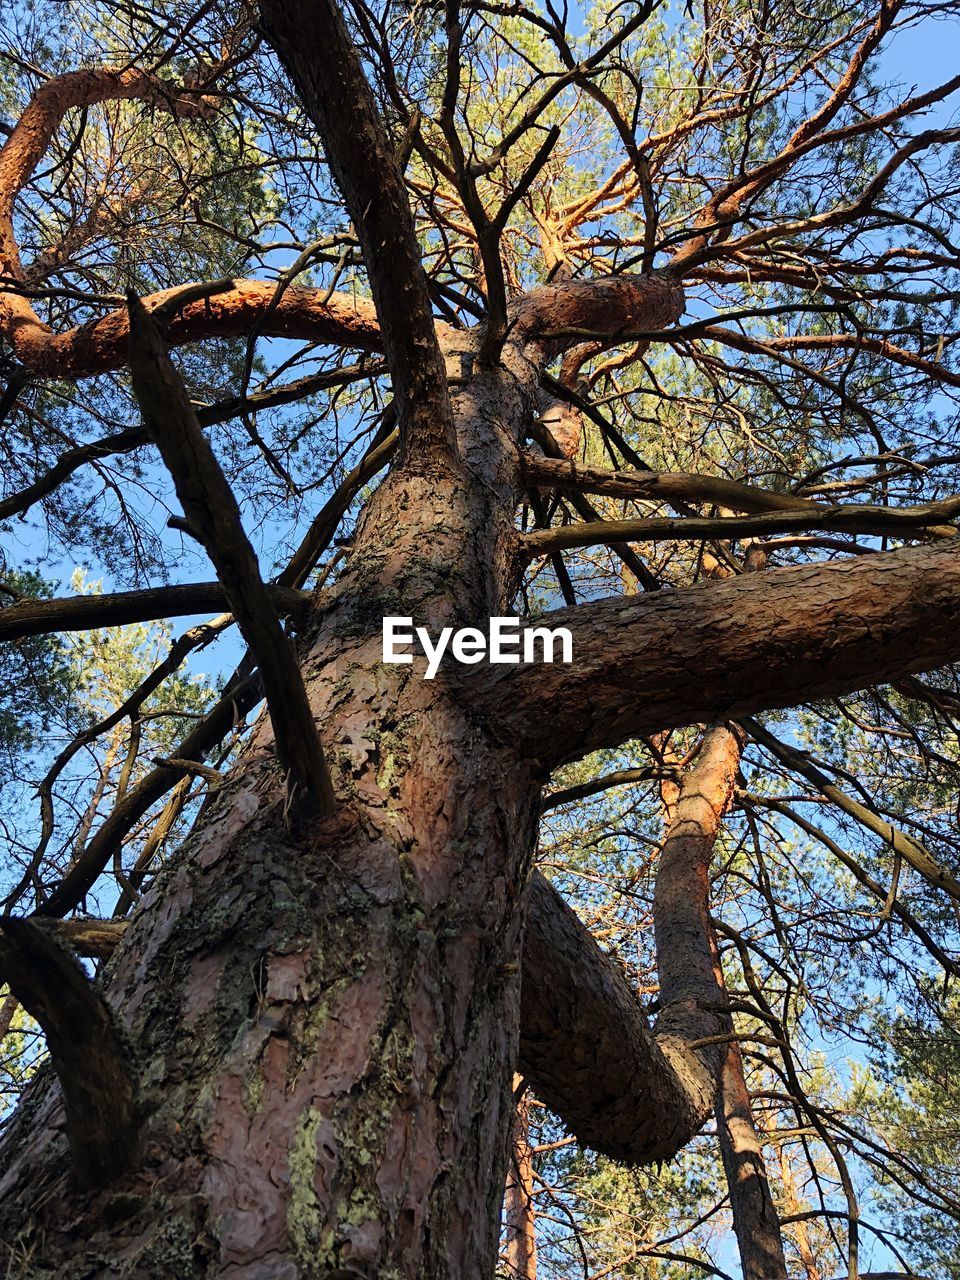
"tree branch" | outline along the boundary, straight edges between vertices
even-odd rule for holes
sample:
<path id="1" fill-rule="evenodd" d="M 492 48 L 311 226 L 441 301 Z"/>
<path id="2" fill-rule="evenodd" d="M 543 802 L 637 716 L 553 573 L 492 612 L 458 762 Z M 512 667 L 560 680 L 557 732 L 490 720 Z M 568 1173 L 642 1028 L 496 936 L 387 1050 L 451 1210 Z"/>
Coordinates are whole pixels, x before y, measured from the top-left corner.
<path id="1" fill-rule="evenodd" d="M 612 275 L 592 280 L 567 280 L 535 288 L 512 304 L 509 311 L 511 337 L 530 359 L 542 367 L 554 356 L 583 341 L 578 332 L 589 331 L 593 339 L 613 345 L 627 340 L 630 331 L 659 332 L 672 326 L 685 311 L 685 298 L 680 278 L 666 271 L 643 275 Z"/>
<path id="2" fill-rule="evenodd" d="M 617 962 L 601 950 L 592 935 L 539 872 L 532 877 L 528 888 L 521 994 L 521 1027 L 518 1067 L 540 1098 L 560 1116 L 582 1143 L 617 1160 L 635 1164 L 669 1159 L 699 1130 L 713 1107 L 713 1085 L 707 1070 L 690 1073 L 687 1052 L 678 1041 L 657 1042 L 635 993 Z"/>
<path id="3" fill-rule="evenodd" d="M 679 498 L 683 500 L 715 503 L 736 510 L 747 512 L 818 510 L 821 504 L 794 495 L 772 492 L 720 477 L 687 473 L 669 473 L 628 469 L 616 470 L 585 465 L 573 459 L 550 458 L 524 452 L 521 456 L 525 482 L 537 487 L 651 500 Z"/>
<path id="4" fill-rule="evenodd" d="M 617 597 L 547 614 L 535 626 L 569 628 L 573 643 L 572 664 L 495 665 L 476 669 L 460 677 L 475 706 L 549 769 L 597 749 L 669 727 L 735 717 L 764 709 L 797 705 L 942 665 L 960 658 L 960 559 L 952 542 L 861 557 L 841 563 L 796 566 L 639 597 Z"/>
<path id="5" fill-rule="evenodd" d="M 277 51 L 323 141 L 327 161 L 346 202 L 360 244 L 382 330 L 383 346 L 388 360 L 401 429 L 401 464 L 435 467 L 457 458 L 457 446 L 444 364 L 433 319 L 428 285 L 401 169 L 383 125 L 353 40 L 334 0 L 260 0 L 262 31 Z"/>
<path id="6" fill-rule="evenodd" d="M 107 101 L 140 100 L 179 118 L 204 117 L 216 112 L 219 100 L 187 85 L 177 85 L 135 68 L 120 70 L 100 67 L 82 70 L 51 78 L 39 87 L 0 152 L 0 277 L 8 283 L 0 291 L 0 328 L 19 360 L 34 373 L 56 377 L 83 377 L 125 364 L 128 331 L 126 310 L 120 309 L 64 333 L 55 333 L 39 318 L 22 286 L 24 277 L 14 230 L 14 204 L 68 110 Z M 374 305 L 351 295 L 328 295 L 321 289 L 289 289 L 261 331 L 268 336 L 309 338 L 370 351 L 383 349 Z M 181 309 L 169 326 L 168 341 L 174 346 L 212 336 L 231 336 L 250 332 L 270 309 L 277 287 L 271 282 L 241 281 L 215 298 L 199 298 Z M 175 291 L 168 290 L 144 299 L 147 307 L 160 306 Z"/>
<path id="7" fill-rule="evenodd" d="M 152 806 L 190 772 L 182 766 L 164 765 L 152 770 L 116 804 L 45 902 L 38 904 L 37 913 L 46 916 L 61 917 L 81 903 L 134 826 Z M 231 685 L 216 704 L 172 750 L 171 759 L 195 762 L 201 760 L 262 698 L 260 679 L 254 673 Z M 8 905 L 16 900 L 29 883 L 26 877 L 5 901 Z"/>
<path id="8" fill-rule="evenodd" d="M 139 1124 L 136 1082 L 131 1068 L 129 1047 L 125 1044 L 110 1010 L 57 932 L 36 919 L 0 919 L 0 969 L 13 994 L 43 1029 L 64 1097 L 68 1136 L 76 1176 L 84 1189 L 93 1189 L 109 1183 L 128 1168 L 136 1153 Z"/>
<path id="9" fill-rule="evenodd" d="M 230 608 L 258 663 L 275 736 L 278 760 L 291 776 L 292 786 L 309 795 L 320 813 L 332 812 L 335 799 L 320 740 L 293 647 L 281 626 L 269 592 L 260 575 L 257 559 L 244 531 L 237 501 L 199 424 L 185 387 L 166 352 L 160 330 L 133 294 L 130 299 L 130 366 L 134 391 L 143 413 L 144 423 L 171 474 L 188 523 L 214 563 Z"/>
<path id="10" fill-rule="evenodd" d="M 794 514 L 788 511 L 731 517 L 649 517 L 570 524 L 523 534 L 519 541 L 519 555 L 526 560 L 560 551 L 619 542 L 734 539 L 751 538 L 770 533 L 788 533 L 816 529 L 862 534 L 908 536 L 909 529 L 954 539 L 958 531 L 943 521 L 955 520 L 960 513 L 960 497 L 913 507 L 886 507 L 863 504 L 807 507 Z"/>
<path id="11" fill-rule="evenodd" d="M 863 826 L 886 841 L 895 854 L 899 855 L 930 884 L 945 891 L 955 901 L 960 902 L 960 881 L 943 869 L 930 852 L 918 840 L 898 829 L 837 787 L 805 754 L 780 741 L 755 719 L 744 717 L 742 722 L 748 733 L 786 767 L 807 780 L 828 800 Z"/>
<path id="12" fill-rule="evenodd" d="M 46 600 L 24 600 L 0 609 L 0 642 L 14 642 L 33 635 L 86 630 L 202 613 L 221 612 L 230 606 L 224 586 L 219 582 L 187 584 L 101 595 L 84 595 Z M 298 616 L 307 608 L 311 598 L 309 593 L 282 586 L 267 585 L 266 589 L 275 610 L 285 616 Z"/>

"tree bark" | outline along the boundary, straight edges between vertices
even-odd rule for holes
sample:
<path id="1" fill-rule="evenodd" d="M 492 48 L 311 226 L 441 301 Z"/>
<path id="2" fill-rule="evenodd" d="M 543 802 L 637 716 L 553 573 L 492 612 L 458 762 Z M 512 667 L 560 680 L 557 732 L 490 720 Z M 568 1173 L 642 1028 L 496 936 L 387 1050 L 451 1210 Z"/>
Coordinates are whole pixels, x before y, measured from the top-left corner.
<path id="1" fill-rule="evenodd" d="M 138 1083 L 138 1161 L 103 1190 L 80 1191 L 69 1162 L 61 1090 L 43 1070 L 1 1138 L 0 1239 L 9 1243 L 8 1270 L 24 1260 L 47 1280 L 201 1280 L 487 1279 L 495 1265 L 517 1061 L 576 1133 L 601 1150 L 636 1161 L 672 1155 L 702 1123 L 713 1103 L 718 1053 L 690 1045 L 725 1024 L 707 998 L 717 979 L 702 943 L 705 911 L 685 898 L 693 845 L 681 830 L 657 895 L 665 1009 L 651 1032 L 626 979 L 540 878 L 527 885 L 543 785 L 553 765 L 655 728 L 801 702 L 960 657 L 960 568 L 953 548 L 918 548 L 840 565 L 803 567 L 639 600 L 598 602 L 549 619 L 574 631 L 575 664 L 423 678 L 423 663 L 382 664 L 382 617 L 408 614 L 430 629 L 477 624 L 512 608 L 520 558 L 514 516 L 523 483 L 518 445 L 534 423 L 545 364 L 590 336 L 600 347 L 674 324 L 685 308 L 682 284 L 671 272 L 555 282 L 512 302 L 500 364 L 474 372 L 484 333 L 448 330 L 432 321 L 398 176 L 366 98 L 356 140 L 348 132 L 349 95 L 364 88 L 357 62 L 335 66 L 306 22 L 317 12 L 342 47 L 343 30 L 327 1 L 268 0 L 288 62 L 322 131 L 362 242 L 376 301 L 248 281 L 181 307 L 167 330 L 171 343 L 256 332 L 386 351 L 400 406 L 401 458 L 365 508 L 345 574 L 300 618 L 299 667 L 335 789 L 336 810 L 321 818 L 290 814 L 269 721 L 264 719 L 189 838 L 142 900 L 97 986 Z M 17 357 L 40 374 L 78 376 L 123 364 L 129 325 L 120 311 L 65 333 L 52 333 L 30 305 L 13 233 L 13 204 L 69 108 L 135 96 L 186 114 L 203 98 L 130 70 L 85 72 L 45 83 L 0 154 L 0 271 L 13 282 L 0 299 L 0 327 Z M 95 857 L 68 870 L 57 893 L 90 887 L 103 869 Z M 382 237 L 402 260 L 394 278 L 376 270 Z M 521 994 L 520 955 L 525 895 L 530 911 Z M 704 821 L 721 813 L 725 771 Z M 680 797 L 699 815 L 704 797 Z"/>
<path id="2" fill-rule="evenodd" d="M 763 708 L 789 707 L 954 662 L 960 654 L 960 556 L 946 543 L 858 557 L 845 562 L 792 567 L 638 597 L 617 597 L 550 613 L 537 620 L 537 627 L 568 627 L 573 640 L 573 662 L 482 668 L 464 679 L 476 701 L 509 740 L 518 739 L 550 769 L 595 750 L 674 726 L 736 717 Z"/>
<path id="3" fill-rule="evenodd" d="M 533 1153 L 529 1138 L 530 1096 L 524 1091 L 517 1103 L 512 1130 L 511 1155 L 504 1200 L 504 1259 L 509 1280 L 536 1280 L 537 1268 L 537 1253 L 535 1223 Z M 521 1077 L 514 1077 L 515 1088 L 521 1084 Z"/>
<path id="4" fill-rule="evenodd" d="M 716 1113 L 721 1154 L 726 1176 L 744 1280 L 787 1280 L 787 1270 L 779 1217 L 771 1195 L 764 1156 L 752 1112 L 750 1096 L 745 1082 L 741 1049 L 735 1041 L 724 1046 L 716 1104 Z"/>
<path id="5" fill-rule="evenodd" d="M 58 1090 L 39 1082 L 5 1136 L 0 1218 L 10 1239 L 28 1222 L 54 1275 L 108 1277 L 122 1264 L 141 1277 L 223 1276 L 230 1280 L 327 1276 L 482 1277 L 492 1272 L 512 1106 L 510 1072 L 517 1048 L 519 902 L 537 819 L 539 784 L 525 761 L 491 743 L 476 718 L 410 668 L 381 666 L 379 593 L 369 577 L 340 593 L 304 662 L 312 704 L 336 775 L 339 810 L 332 820 L 286 829 L 282 779 L 275 773 L 267 723 L 173 866 L 141 903 L 106 977 L 105 992 L 135 1050 L 145 1117 L 143 1163 L 96 1198 L 77 1195 L 64 1160 Z M 395 581 L 397 607 L 427 610 L 450 561 L 442 554 L 419 577 L 420 599 Z M 384 498 L 377 504 L 392 529 L 399 528 L 398 507 Z M 394 502 L 423 504 L 423 495 L 402 492 Z M 376 564 L 391 551 L 381 538 Z"/>
<path id="6" fill-rule="evenodd" d="M 655 882 L 654 917 L 661 1009 L 657 1027 L 658 1037 L 681 1036 L 689 1042 L 734 1036 L 716 935 L 710 915 L 710 866 L 724 813 L 730 801 L 740 758 L 740 740 L 729 728 L 718 725 L 704 735 L 697 758 L 668 802 L 669 825 Z M 765 1163 L 754 1123 L 738 1044 L 733 1039 L 700 1048 L 696 1055 L 711 1071 L 721 1154 L 726 1176 L 744 1280 L 788 1280 L 778 1217 L 769 1189 Z"/>

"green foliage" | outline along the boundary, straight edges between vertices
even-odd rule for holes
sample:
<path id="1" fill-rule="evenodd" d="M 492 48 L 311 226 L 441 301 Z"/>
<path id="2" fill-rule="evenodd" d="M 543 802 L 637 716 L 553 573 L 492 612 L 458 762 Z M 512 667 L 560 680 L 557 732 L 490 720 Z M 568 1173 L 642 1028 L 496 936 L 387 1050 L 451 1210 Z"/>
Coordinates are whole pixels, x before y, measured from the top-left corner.
<path id="1" fill-rule="evenodd" d="M 9 767 L 17 754 L 29 754 L 52 723 L 63 719 L 73 694 L 75 675 L 61 639 L 57 636 L 41 635 L 27 638 L 17 643 L 0 646 L 0 753 L 5 759 L 7 767 L 0 769 L 0 789 L 9 773 Z M 34 571 L 12 571 L 5 575 L 3 584 L 8 590 L 0 590 L 0 607 L 8 607 L 19 598 L 38 600 L 50 598 L 53 592 L 50 584 Z"/>
<path id="2" fill-rule="evenodd" d="M 877 1129 L 892 1149 L 923 1166 L 922 1178 L 880 1179 L 878 1201 L 900 1222 L 903 1235 L 909 1238 L 918 1271 L 951 1280 L 960 1278 L 960 1222 L 954 1214 L 944 1214 L 929 1198 L 933 1188 L 957 1204 L 957 1189 L 960 1184 L 960 999 L 954 990 L 923 983 L 908 1007 L 893 1014 L 879 1013 L 876 1028 L 879 1044 L 887 1047 L 875 1054 L 879 1085 L 867 1109 Z"/>

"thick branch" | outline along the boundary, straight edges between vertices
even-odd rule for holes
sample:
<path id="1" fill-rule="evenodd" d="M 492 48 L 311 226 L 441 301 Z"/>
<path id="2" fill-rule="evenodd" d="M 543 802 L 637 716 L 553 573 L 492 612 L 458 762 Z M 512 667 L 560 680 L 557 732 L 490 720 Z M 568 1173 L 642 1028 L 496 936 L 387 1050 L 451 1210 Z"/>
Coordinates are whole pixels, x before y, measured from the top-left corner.
<path id="1" fill-rule="evenodd" d="M 742 1051 L 737 1040 L 730 1040 L 723 1048 L 724 1054 L 716 1107 L 718 1134 L 743 1272 L 744 1280 L 786 1280 L 787 1274 L 780 1221 L 771 1194 L 761 1142 L 754 1122 L 750 1096 L 744 1076 Z"/>
<path id="2" fill-rule="evenodd" d="M 462 677 L 473 699 L 507 736 L 520 741 L 549 768 L 594 750 L 672 726 L 734 717 L 769 708 L 792 706 L 943 665 L 960 657 L 960 559 L 952 542 L 861 557 L 842 563 L 804 565 L 640 597 L 614 598 L 548 614 L 535 625 L 569 628 L 573 643 L 572 664 L 493 665 Z"/>
<path id="3" fill-rule="evenodd" d="M 723 817 L 730 800 L 740 760 L 740 740 L 727 726 L 716 726 L 705 733 L 696 760 L 683 777 L 675 800 L 656 875 L 653 906 L 661 1007 L 656 1029 L 659 1043 L 667 1036 L 677 1037 L 687 1053 L 691 1072 L 706 1066 L 712 1078 L 720 1142 L 745 1280 L 788 1280 L 780 1230 L 744 1080 L 739 1046 L 732 1040 L 734 1030 L 710 908 L 710 868 Z"/>
<path id="4" fill-rule="evenodd" d="M 261 0 L 260 11 L 263 30 L 284 63 L 306 109 L 321 135 L 328 163 L 345 200 L 359 240 L 381 326 L 401 427 L 403 461 L 427 453 L 434 461 L 456 457 L 457 447 L 444 364 L 433 319 L 430 296 L 403 176 L 381 120 L 355 46 L 335 0 Z"/>
<path id="5" fill-rule="evenodd" d="M 691 1076 L 685 1050 L 672 1041 L 658 1045 L 637 997 L 618 964 L 601 950 L 590 932 L 543 877 L 536 873 L 529 884 L 523 952 L 519 1069 L 541 1099 L 557 1113 L 582 1143 L 615 1159 L 635 1164 L 668 1159 L 685 1145 L 705 1121 L 713 1105 L 713 1087 L 707 1071 Z"/>
<path id="6" fill-rule="evenodd" d="M 575 332 L 565 336 L 562 331 L 589 331 L 593 339 L 613 345 L 626 340 L 629 333 L 638 330 L 656 332 L 667 329 L 683 314 L 685 303 L 683 288 L 678 278 L 665 272 L 641 276 L 630 275 L 610 276 L 588 281 L 568 280 L 534 289 L 512 305 L 509 314 L 512 337 L 531 359 L 543 366 L 554 356 L 583 341 Z"/>
<path id="7" fill-rule="evenodd" d="M 383 344 L 374 307 L 367 299 L 349 294 L 328 294 L 324 289 L 289 288 L 271 312 L 277 286 L 268 281 L 237 280 L 231 290 L 186 306 L 171 320 L 166 333 L 169 346 L 175 347 L 207 338 L 246 335 L 255 329 L 264 336 L 304 339 L 368 351 L 381 351 Z M 118 310 L 64 333 L 54 333 L 28 308 L 13 308 L 9 301 L 15 294 L 0 291 L 0 324 L 18 359 L 32 371 L 43 376 L 79 378 L 120 367 L 126 363 L 129 330 L 126 310 Z M 142 299 L 149 310 L 161 305 L 172 291 L 163 291 Z"/>
<path id="8" fill-rule="evenodd" d="M 232 612 L 259 665 L 281 765 L 290 772 L 292 784 L 310 796 L 321 813 L 333 810 L 334 796 L 316 725 L 292 644 L 284 632 L 243 527 L 237 501 L 200 426 L 183 383 L 167 355 L 160 330 L 134 296 L 130 303 L 131 322 L 130 363 L 133 386 L 147 427 L 172 477 L 188 523 L 213 561 Z"/>
<path id="9" fill-rule="evenodd" d="M 710 863 L 739 762 L 739 742 L 731 730 L 719 725 L 706 734 L 695 762 L 680 781 L 660 859 L 653 901 L 662 1010 L 653 1031 L 622 972 L 542 877 L 535 876 L 530 886 L 523 958 L 520 1065 L 535 1089 L 587 1146 L 634 1164 L 668 1158 L 690 1140 L 715 1107 L 744 1271 L 749 1280 L 785 1280 L 786 1272 L 780 1233 L 740 1065 L 709 908 Z"/>
<path id="10" fill-rule="evenodd" d="M 136 1150 L 139 1124 L 135 1081 L 130 1062 L 130 1050 L 121 1037 L 110 1011 L 66 946 L 49 927 L 36 920 L 8 918 L 0 922 L 0 969 L 13 994 L 43 1029 L 63 1093 L 70 1146 L 76 1175 L 83 1188 L 94 1188 L 112 1181 L 130 1165 Z"/>
<path id="11" fill-rule="evenodd" d="M 527 560 L 553 552 L 620 541 L 624 542 L 753 538 L 764 534 L 797 532 L 812 529 L 847 532 L 853 534 L 906 536 L 909 530 L 932 532 L 939 536 L 954 538 L 958 531 L 946 523 L 960 516 L 960 497 L 913 506 L 889 507 L 866 504 L 826 505 L 805 504 L 795 511 L 782 510 L 735 517 L 647 517 L 567 525 L 523 534 L 520 544 L 521 555 Z"/>
<path id="12" fill-rule="evenodd" d="M 86 630 L 202 613 L 221 612 L 228 607 L 227 595 L 221 582 L 195 583 L 102 595 L 85 595 L 45 600 L 23 600 L 0 610 L 0 642 L 16 641 L 33 635 Z M 274 607 L 281 615 L 296 616 L 306 608 L 310 600 L 309 593 L 286 587 L 270 585 L 267 589 Z"/>
<path id="13" fill-rule="evenodd" d="M 208 116 L 217 109 L 217 99 L 189 86 L 174 84 L 137 69 L 90 68 L 49 79 L 38 89 L 0 152 L 0 276 L 7 287 L 0 289 L 0 327 L 18 359 L 30 370 L 46 376 L 82 377 L 125 364 L 128 327 L 125 308 L 84 325 L 58 335 L 40 320 L 29 299 L 14 232 L 15 200 L 47 149 L 64 115 L 71 109 L 114 100 L 139 100 L 182 119 Z M 260 331 L 269 336 L 306 338 L 369 350 L 381 350 L 382 342 L 373 304 L 350 295 L 331 295 L 319 289 L 289 289 Z M 275 302 L 276 286 L 269 282 L 241 281 L 218 297 L 201 299 L 183 307 L 169 327 L 168 342 L 174 346 L 212 336 L 231 336 L 251 332 Z M 161 305 L 171 290 L 147 298 L 146 306 Z"/>

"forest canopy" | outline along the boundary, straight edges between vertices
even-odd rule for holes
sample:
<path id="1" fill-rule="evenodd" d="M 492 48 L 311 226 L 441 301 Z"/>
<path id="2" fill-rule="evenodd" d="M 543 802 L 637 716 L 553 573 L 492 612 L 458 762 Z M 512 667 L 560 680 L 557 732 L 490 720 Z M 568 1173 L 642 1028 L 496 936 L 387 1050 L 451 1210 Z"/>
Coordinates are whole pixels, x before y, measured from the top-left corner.
<path id="1" fill-rule="evenodd" d="M 321 1277 L 960 1280 L 960 329 L 960 77 L 948 66 L 960 32 L 953 0 L 889 0 L 853 10 L 835 0 L 555 3 L 545 0 L 272 0 L 250 3 L 0 0 L 0 1259 L 9 1277 Z M 384 623 L 482 630 L 507 615 L 518 652 L 533 652 L 534 627 L 570 628 L 571 662 L 458 667 L 452 651 L 385 664 Z"/>

